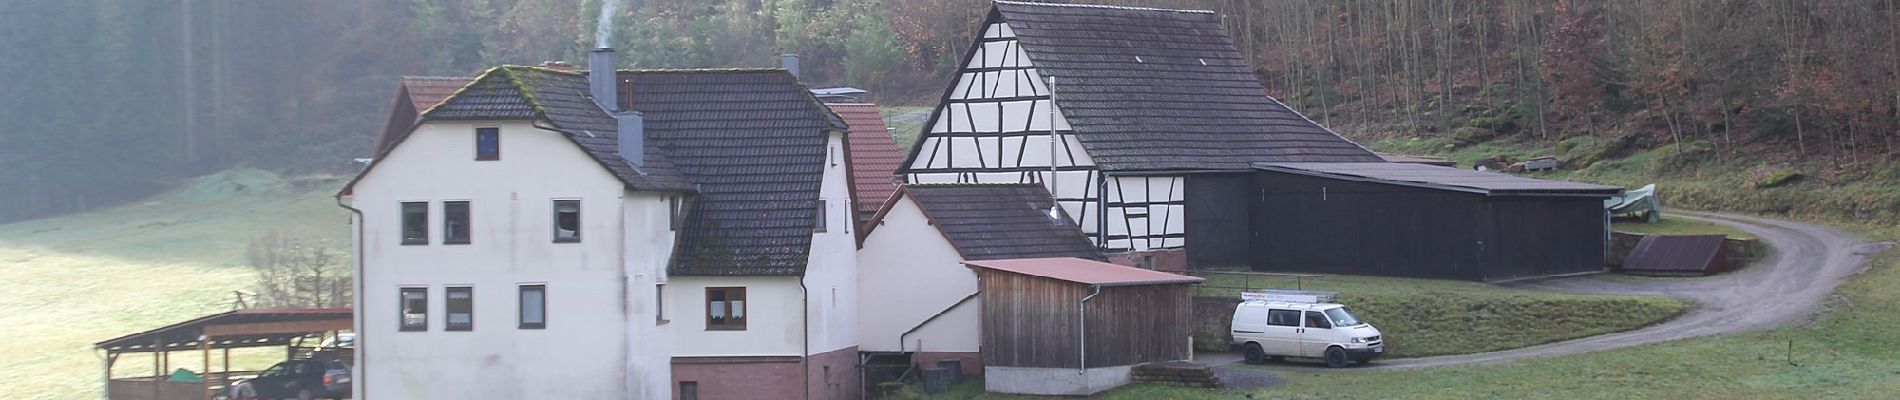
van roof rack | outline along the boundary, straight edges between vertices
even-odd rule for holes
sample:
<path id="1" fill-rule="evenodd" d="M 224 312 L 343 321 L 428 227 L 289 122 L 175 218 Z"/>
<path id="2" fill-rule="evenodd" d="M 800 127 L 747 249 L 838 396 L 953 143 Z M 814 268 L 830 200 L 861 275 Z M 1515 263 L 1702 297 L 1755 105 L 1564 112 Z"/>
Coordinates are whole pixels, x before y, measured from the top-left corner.
<path id="1" fill-rule="evenodd" d="M 1337 301 L 1338 292 L 1291 290 L 1261 290 L 1250 292 L 1243 291 L 1240 298 L 1244 301 L 1257 301 L 1303 303 L 1333 303 Z"/>

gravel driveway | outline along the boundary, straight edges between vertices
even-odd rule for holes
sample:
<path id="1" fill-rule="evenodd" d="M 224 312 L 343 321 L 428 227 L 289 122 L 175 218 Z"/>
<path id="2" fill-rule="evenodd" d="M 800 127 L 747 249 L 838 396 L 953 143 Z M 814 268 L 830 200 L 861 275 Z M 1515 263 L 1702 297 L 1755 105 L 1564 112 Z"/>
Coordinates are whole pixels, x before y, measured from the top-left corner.
<path id="1" fill-rule="evenodd" d="M 1498 362 L 1606 350 L 1687 338 L 1757 330 L 1808 321 L 1837 285 L 1865 269 L 1870 258 L 1892 243 L 1870 244 L 1839 230 L 1818 225 L 1735 215 L 1675 212 L 1679 216 L 1731 226 L 1754 235 L 1772 246 L 1773 255 L 1737 272 L 1702 278 L 1635 279 L 1605 274 L 1514 283 L 1507 286 L 1581 294 L 1658 295 L 1673 296 L 1692 303 L 1692 309 L 1677 318 L 1641 329 L 1497 352 L 1379 361 L 1357 370 L 1425 367 Z M 1277 363 L 1275 367 L 1325 369 L 1311 363 Z"/>

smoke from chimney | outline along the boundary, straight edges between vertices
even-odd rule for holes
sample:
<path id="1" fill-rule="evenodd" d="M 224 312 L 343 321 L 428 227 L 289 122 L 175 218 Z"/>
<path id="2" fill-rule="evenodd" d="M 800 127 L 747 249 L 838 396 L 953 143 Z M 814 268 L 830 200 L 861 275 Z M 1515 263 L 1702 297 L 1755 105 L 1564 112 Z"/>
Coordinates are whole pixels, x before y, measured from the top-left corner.
<path id="1" fill-rule="evenodd" d="M 599 14 L 597 18 L 596 35 L 596 48 L 606 48 L 610 47 L 610 38 L 613 31 L 613 16 L 615 15 L 621 0 L 603 0 Z"/>

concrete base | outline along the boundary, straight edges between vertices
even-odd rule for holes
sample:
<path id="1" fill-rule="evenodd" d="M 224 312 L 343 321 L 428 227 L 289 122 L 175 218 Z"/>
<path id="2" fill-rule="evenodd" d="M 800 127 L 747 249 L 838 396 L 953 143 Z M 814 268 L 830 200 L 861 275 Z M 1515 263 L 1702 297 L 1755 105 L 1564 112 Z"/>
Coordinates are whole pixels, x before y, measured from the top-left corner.
<path id="1" fill-rule="evenodd" d="M 1059 395 L 1086 396 L 1129 384 L 1131 377 L 1131 366 L 1117 366 L 1092 368 L 1082 371 L 1072 368 L 1043 368 L 984 366 L 985 391 L 995 393 L 1039 395 Z"/>

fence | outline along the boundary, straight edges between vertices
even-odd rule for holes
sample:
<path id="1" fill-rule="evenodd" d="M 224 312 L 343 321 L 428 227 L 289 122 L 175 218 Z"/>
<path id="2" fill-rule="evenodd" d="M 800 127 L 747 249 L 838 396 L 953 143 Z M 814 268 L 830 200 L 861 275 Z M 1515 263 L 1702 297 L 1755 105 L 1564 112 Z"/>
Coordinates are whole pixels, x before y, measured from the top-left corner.
<path id="1" fill-rule="evenodd" d="M 1306 274 L 1229 271 L 1217 271 L 1196 270 L 1187 272 L 1188 275 L 1204 278 L 1206 281 L 1195 286 L 1194 296 L 1237 297 L 1241 292 L 1265 289 L 1282 289 L 1303 290 L 1307 279 L 1312 278 L 1322 278 L 1328 275 Z"/>

